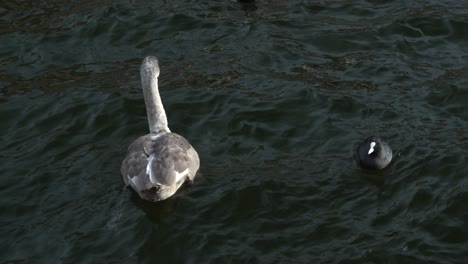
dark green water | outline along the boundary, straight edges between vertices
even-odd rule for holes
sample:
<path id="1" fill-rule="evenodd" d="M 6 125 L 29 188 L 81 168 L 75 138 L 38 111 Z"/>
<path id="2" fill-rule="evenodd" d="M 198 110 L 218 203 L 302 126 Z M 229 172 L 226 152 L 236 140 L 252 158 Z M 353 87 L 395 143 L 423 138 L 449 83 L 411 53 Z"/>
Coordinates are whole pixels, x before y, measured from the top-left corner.
<path id="1" fill-rule="evenodd" d="M 466 157 L 468 153 L 468 1 L 261 1 L 245 5 L 234 1 L 12 1 L 0 3 L 0 263 L 468 263 L 468 173 Z M 123 186 L 119 169 L 128 145 L 136 138 L 148 132 L 145 108 L 139 78 L 139 63 L 145 55 L 158 55 L 161 66 L 161 91 L 171 130 L 185 136 L 199 152 L 202 165 L 194 185 L 183 189 L 173 198 L 157 204 L 145 203 Z M 380 172 L 364 172 L 351 159 L 355 144 L 375 132 L 393 147 L 395 158 L 389 167 Z"/>

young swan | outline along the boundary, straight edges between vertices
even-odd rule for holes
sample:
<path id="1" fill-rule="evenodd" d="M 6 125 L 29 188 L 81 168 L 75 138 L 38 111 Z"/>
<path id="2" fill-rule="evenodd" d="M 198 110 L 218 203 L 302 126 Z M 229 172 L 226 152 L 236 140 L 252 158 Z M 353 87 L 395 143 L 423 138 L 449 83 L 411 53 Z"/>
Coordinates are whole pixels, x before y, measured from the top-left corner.
<path id="1" fill-rule="evenodd" d="M 367 138 L 364 142 L 360 143 L 356 150 L 355 155 L 356 160 L 359 165 L 364 168 L 369 169 L 382 169 L 386 167 L 390 163 L 392 159 L 392 151 L 388 144 L 383 141 L 379 138 L 374 136 L 370 136 L 372 137 Z"/>
<path id="2" fill-rule="evenodd" d="M 159 94 L 158 85 L 158 79 L 160 71 L 158 61 L 156 57 L 150 56 L 143 60 L 140 70 L 143 91 L 147 112 L 150 134 L 145 135 L 137 139 L 129 146 L 127 155 L 121 166 L 121 172 L 124 183 L 134 189 L 139 195 L 143 199 L 154 202 L 166 199 L 172 196 L 185 181 L 193 181 L 200 164 L 199 157 L 196 151 L 185 138 L 169 130 L 165 111 Z"/>

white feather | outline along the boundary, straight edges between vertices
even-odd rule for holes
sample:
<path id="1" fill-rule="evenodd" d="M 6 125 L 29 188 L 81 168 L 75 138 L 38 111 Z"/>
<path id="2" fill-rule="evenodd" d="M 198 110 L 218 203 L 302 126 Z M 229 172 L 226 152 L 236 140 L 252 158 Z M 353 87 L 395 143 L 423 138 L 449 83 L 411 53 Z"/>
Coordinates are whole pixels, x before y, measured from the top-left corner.
<path id="1" fill-rule="evenodd" d="M 177 182 L 183 177 L 188 174 L 188 170 L 189 172 L 188 168 L 186 169 L 182 172 L 180 173 L 176 171 L 175 178 L 176 176 L 176 182 Z"/>
<path id="2" fill-rule="evenodd" d="M 158 182 L 154 177 L 152 172 L 151 165 L 151 164 L 154 159 L 154 154 L 151 154 L 149 158 L 148 157 L 148 161 L 146 169 L 146 173 L 149 177 L 150 181 L 154 184 Z"/>
<path id="3" fill-rule="evenodd" d="M 368 152 L 368 156 L 369 155 L 373 152 L 374 152 L 374 148 L 376 144 L 375 142 L 371 142 L 370 144 L 370 148 Z"/>
<path id="4" fill-rule="evenodd" d="M 162 132 L 155 135 L 152 135 L 151 138 L 153 141 L 162 136 L 168 133 L 165 132 Z"/>

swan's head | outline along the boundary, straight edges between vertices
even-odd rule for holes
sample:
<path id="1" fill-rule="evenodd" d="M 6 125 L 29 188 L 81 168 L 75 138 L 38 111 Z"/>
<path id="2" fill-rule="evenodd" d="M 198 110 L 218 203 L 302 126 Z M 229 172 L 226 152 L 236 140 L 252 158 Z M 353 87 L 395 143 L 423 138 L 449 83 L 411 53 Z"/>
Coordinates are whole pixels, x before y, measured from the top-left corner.
<path id="1" fill-rule="evenodd" d="M 158 60 L 155 56 L 148 56 L 146 57 L 145 57 L 142 63 L 140 70 L 141 75 L 144 76 L 150 75 L 150 76 L 158 78 L 160 73 L 159 65 Z"/>

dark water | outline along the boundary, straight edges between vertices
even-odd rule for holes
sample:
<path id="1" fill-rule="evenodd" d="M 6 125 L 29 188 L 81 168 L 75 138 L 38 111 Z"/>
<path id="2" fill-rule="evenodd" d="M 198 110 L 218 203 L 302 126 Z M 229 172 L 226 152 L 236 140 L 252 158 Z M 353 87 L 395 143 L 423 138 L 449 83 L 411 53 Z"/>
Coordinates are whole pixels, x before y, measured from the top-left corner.
<path id="1" fill-rule="evenodd" d="M 276 1 L 259 0 L 252 4 L 243 4 L 233 1 L 14 1 L 0 3 L 0 196 L 1 226 L 0 263 L 468 263 L 468 172 L 466 159 L 468 147 L 468 1 Z M 202 166 L 195 184 L 178 192 L 172 199 L 156 204 L 145 203 L 122 185 L 119 169 L 129 143 L 148 130 L 138 70 L 141 59 L 147 55 L 158 55 L 161 66 L 161 90 L 171 129 L 189 139 L 201 156 Z M 364 172 L 355 165 L 351 155 L 356 143 L 375 132 L 393 147 L 396 158 L 389 167 L 380 172 Z"/>

